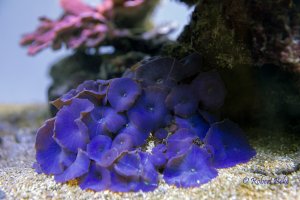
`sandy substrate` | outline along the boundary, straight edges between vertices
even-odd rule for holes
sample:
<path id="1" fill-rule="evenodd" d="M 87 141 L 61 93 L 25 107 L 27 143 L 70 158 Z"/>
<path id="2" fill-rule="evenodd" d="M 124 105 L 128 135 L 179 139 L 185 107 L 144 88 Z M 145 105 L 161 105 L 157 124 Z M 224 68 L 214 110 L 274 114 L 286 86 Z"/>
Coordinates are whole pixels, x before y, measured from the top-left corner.
<path id="1" fill-rule="evenodd" d="M 0 135 L 1 139 L 0 146 L 0 199 L 111 199 L 177 199 L 183 200 L 188 199 L 277 199 L 300 199 L 300 136 L 277 133 L 268 134 L 263 130 L 247 130 L 250 136 L 250 142 L 257 151 L 257 156 L 249 162 L 245 164 L 241 164 L 231 168 L 218 170 L 220 175 L 210 182 L 197 188 L 185 189 L 179 189 L 162 183 L 155 191 L 147 193 L 140 192 L 136 193 L 114 193 L 107 191 L 96 193 L 92 191 L 82 191 L 77 185 L 59 184 L 55 183 L 52 176 L 39 175 L 30 167 L 34 161 L 34 138 L 36 128 L 41 124 L 41 119 L 45 116 L 45 112 L 41 111 L 43 107 L 34 107 L 18 108 L 7 114 L 6 109 L 1 109 L 0 105 Z"/>

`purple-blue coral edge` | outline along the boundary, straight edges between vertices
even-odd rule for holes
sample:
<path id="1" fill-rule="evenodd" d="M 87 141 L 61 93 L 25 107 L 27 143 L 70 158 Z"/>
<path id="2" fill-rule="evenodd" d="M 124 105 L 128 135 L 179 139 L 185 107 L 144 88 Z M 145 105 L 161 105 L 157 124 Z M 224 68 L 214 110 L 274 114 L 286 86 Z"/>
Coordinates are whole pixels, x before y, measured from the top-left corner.
<path id="1" fill-rule="evenodd" d="M 117 192 L 144 191 L 151 191 L 159 186 L 159 176 L 164 179 L 166 183 L 180 187 L 196 187 L 206 183 L 216 177 L 218 173 L 217 169 L 231 167 L 249 161 L 256 153 L 247 140 L 241 128 L 233 122 L 227 119 L 221 121 L 210 112 L 218 110 L 223 104 L 226 93 L 224 83 L 217 71 L 202 72 L 195 67 L 195 63 L 189 57 L 179 62 L 171 58 L 156 58 L 133 68 L 131 76 L 108 80 L 86 81 L 77 88 L 64 95 L 53 103 L 59 110 L 55 117 L 46 121 L 44 125 L 37 131 L 36 144 L 36 162 L 34 166 L 37 172 L 55 176 L 56 182 L 65 182 L 76 179 L 81 189 L 88 189 L 96 191 L 109 190 Z M 105 92 L 103 92 L 103 85 L 105 85 Z M 185 69 L 188 73 L 182 73 Z M 155 145 L 150 145 L 149 141 Z M 155 70 L 159 69 L 159 73 Z"/>

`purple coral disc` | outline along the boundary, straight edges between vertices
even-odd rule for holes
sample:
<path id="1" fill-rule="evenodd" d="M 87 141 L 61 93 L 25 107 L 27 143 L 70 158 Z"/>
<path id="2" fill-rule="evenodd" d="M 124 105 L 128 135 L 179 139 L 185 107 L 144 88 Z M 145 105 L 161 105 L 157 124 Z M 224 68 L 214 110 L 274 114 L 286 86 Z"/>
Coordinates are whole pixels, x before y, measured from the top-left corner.
<path id="1" fill-rule="evenodd" d="M 141 88 L 140 85 L 130 78 L 118 78 L 113 80 L 110 84 L 108 91 L 107 97 L 109 102 L 114 109 L 118 112 L 122 112 L 128 110 L 135 102 L 138 96 L 141 92 Z"/>

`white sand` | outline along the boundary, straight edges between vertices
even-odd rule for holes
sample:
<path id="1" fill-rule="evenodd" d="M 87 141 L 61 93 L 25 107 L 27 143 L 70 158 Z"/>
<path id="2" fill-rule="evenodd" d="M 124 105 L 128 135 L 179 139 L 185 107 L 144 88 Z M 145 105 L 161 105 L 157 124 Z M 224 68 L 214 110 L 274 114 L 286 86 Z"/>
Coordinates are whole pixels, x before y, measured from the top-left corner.
<path id="1" fill-rule="evenodd" d="M 100 192 L 86 191 L 82 191 L 77 185 L 59 184 L 55 183 L 52 176 L 38 175 L 31 167 L 34 160 L 34 132 L 35 128 L 21 128 L 19 127 L 7 132 L 0 131 L 0 135 L 3 141 L 0 147 L 0 198 L 11 199 L 87 199 L 120 199 L 124 200 L 129 199 L 155 199 L 159 200 L 168 199 L 178 199 L 182 200 L 189 199 L 287 199 L 300 199 L 300 172 L 299 168 L 300 162 L 300 137 L 292 136 L 287 136 L 284 134 L 269 136 L 262 136 L 258 137 L 262 132 L 255 130 L 248 130 L 252 133 L 251 142 L 258 152 L 257 156 L 247 163 L 238 165 L 232 168 L 219 170 L 219 176 L 210 182 L 197 188 L 185 189 L 179 189 L 162 183 L 155 191 L 147 193 L 140 192 L 136 193 L 113 193 L 109 191 Z M 261 181 L 262 176 L 264 181 L 274 178 L 281 178 L 286 182 L 287 179 L 289 184 L 256 184 L 251 182 L 252 178 L 256 178 Z M 247 184 L 242 182 L 250 178 Z M 288 174 L 284 179 L 284 174 Z"/>

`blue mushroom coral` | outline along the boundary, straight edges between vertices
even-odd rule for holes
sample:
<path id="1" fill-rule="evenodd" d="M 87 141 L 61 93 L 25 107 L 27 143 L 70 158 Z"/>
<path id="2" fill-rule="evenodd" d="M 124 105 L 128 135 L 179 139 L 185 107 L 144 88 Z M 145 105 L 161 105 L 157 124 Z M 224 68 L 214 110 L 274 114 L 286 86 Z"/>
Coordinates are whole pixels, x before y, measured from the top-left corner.
<path id="1" fill-rule="evenodd" d="M 217 71 L 203 72 L 201 65 L 201 56 L 193 54 L 179 61 L 172 58 L 155 58 L 145 62 L 141 62 L 139 66 L 132 69 L 122 77 L 109 80 L 86 81 L 60 98 L 51 103 L 59 109 L 55 117 L 46 121 L 44 125 L 37 131 L 36 144 L 36 162 L 34 166 L 38 172 L 54 176 L 57 182 L 65 182 L 76 179 L 81 188 L 97 191 L 108 190 L 120 192 L 139 191 L 151 191 L 158 187 L 160 174 L 166 183 L 181 187 L 195 187 L 208 182 L 217 176 L 217 169 L 233 166 L 237 164 L 249 161 L 255 154 L 254 150 L 248 143 L 241 129 L 234 123 L 227 119 L 222 121 L 210 112 L 219 110 L 224 102 L 226 91 L 221 78 Z M 149 142 L 154 143 L 154 148 Z"/>

